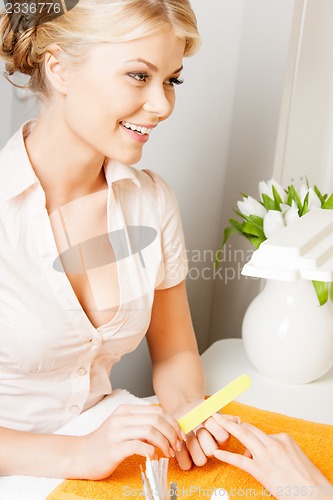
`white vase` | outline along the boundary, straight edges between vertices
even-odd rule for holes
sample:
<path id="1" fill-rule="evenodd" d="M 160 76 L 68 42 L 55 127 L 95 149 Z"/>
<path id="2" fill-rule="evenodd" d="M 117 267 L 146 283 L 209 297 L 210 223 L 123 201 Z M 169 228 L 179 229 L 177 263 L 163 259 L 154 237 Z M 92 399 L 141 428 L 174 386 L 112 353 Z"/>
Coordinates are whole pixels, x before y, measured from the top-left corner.
<path id="1" fill-rule="evenodd" d="M 320 307 L 313 285 L 311 281 L 301 280 L 290 282 L 275 280 L 267 280 L 264 288 L 252 302 L 245 313 L 242 328 L 242 334 L 245 350 L 250 361 L 258 371 L 269 378 L 280 382 L 300 384 L 313 381 L 321 377 L 333 367 L 333 303 L 329 301 Z"/>

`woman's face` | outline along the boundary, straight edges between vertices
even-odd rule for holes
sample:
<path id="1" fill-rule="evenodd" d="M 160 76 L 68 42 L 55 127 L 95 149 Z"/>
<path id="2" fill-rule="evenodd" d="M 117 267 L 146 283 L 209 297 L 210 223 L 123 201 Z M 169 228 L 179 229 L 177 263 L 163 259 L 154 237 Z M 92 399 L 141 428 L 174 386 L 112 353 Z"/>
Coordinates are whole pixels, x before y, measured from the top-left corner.
<path id="1" fill-rule="evenodd" d="M 170 116 L 174 108 L 175 100 L 175 86 L 179 81 L 185 47 L 185 42 L 177 37 L 168 27 L 151 35 L 127 42 L 98 44 L 89 50 L 86 61 L 80 65 L 69 69 L 63 112 L 67 127 L 81 141 L 103 155 L 129 165 L 137 162 L 141 159 L 143 145 L 148 141 L 150 132 L 163 120 Z"/>

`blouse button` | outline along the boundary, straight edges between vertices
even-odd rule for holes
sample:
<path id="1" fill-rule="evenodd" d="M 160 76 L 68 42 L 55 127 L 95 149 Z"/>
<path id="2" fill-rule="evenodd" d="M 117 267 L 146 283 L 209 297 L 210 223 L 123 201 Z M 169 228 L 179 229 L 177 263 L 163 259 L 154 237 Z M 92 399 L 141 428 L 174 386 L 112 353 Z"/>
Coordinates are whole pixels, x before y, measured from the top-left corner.
<path id="1" fill-rule="evenodd" d="M 94 338 L 91 340 L 91 344 L 94 346 L 99 346 L 101 343 L 100 339 L 96 338 Z"/>
<path id="2" fill-rule="evenodd" d="M 70 408 L 71 413 L 76 414 L 78 414 L 80 410 L 79 407 L 80 406 L 74 405 Z"/>
<path id="3" fill-rule="evenodd" d="M 83 367 L 82 367 L 78 370 L 78 374 L 81 376 L 83 376 L 87 374 L 87 370 Z"/>

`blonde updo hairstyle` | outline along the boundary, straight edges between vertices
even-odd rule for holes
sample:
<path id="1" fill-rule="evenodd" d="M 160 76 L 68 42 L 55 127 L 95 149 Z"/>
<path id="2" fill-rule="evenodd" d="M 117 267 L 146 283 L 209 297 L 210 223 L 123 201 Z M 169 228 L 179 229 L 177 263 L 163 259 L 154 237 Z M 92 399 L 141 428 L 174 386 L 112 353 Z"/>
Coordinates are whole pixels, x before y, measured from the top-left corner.
<path id="1" fill-rule="evenodd" d="M 153 33 L 167 25 L 171 27 L 177 36 L 186 41 L 185 56 L 189 56 L 196 52 L 200 44 L 200 36 L 197 29 L 196 17 L 188 0 L 97 0 L 79 0 L 76 6 L 64 14 L 54 19 L 21 31 L 13 30 L 13 24 L 9 15 L 4 10 L 0 14 L 0 57 L 6 61 L 6 72 L 4 76 L 14 85 L 21 88 L 9 79 L 9 75 L 19 72 L 31 76 L 25 88 L 29 88 L 40 100 L 47 99 L 52 94 L 43 67 L 44 56 L 50 46 L 56 43 L 61 49 L 63 58 L 74 64 L 80 64 L 83 60 L 88 47 L 93 44 L 109 42 L 121 42 L 133 40 Z"/>

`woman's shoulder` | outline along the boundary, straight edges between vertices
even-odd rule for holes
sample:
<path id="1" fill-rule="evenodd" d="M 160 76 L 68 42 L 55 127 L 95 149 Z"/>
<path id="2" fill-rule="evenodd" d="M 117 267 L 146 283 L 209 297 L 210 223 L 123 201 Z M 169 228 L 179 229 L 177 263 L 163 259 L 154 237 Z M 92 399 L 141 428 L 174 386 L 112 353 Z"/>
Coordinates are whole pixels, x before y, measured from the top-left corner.
<path id="1" fill-rule="evenodd" d="M 141 184 L 141 188 L 146 189 L 152 190 L 159 195 L 164 196 L 173 195 L 173 191 L 170 185 L 166 179 L 161 175 L 155 171 L 148 169 L 144 169 L 140 170 L 134 169 L 136 173 L 137 177 Z"/>
<path id="2" fill-rule="evenodd" d="M 148 169 L 136 170 L 138 177 L 141 184 L 141 191 L 153 193 L 156 201 L 162 214 L 172 213 L 178 210 L 178 201 L 172 187 L 166 179 L 161 175 L 155 171 Z"/>

